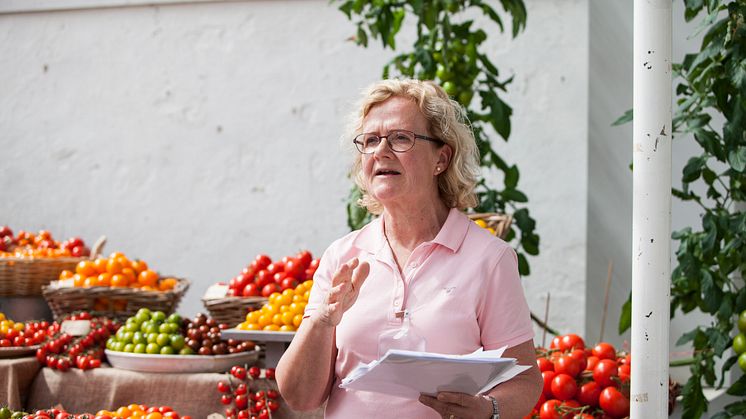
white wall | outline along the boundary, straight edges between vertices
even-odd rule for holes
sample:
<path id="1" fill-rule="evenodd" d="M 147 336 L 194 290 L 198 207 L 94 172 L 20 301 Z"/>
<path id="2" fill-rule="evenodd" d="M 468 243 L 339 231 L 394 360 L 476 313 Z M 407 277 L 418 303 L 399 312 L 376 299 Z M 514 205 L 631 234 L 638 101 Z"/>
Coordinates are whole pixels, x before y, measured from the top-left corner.
<path id="1" fill-rule="evenodd" d="M 367 50 L 346 41 L 355 26 L 325 0 L 313 1 L 248 1 L 0 14 L 0 141 L 1 169 L 0 223 L 27 230 L 49 229 L 59 238 L 80 234 L 90 242 L 104 233 L 109 239 L 106 251 L 120 250 L 164 272 L 188 277 L 193 283 L 179 310 L 189 315 L 203 309 L 199 299 L 210 284 L 232 277 L 260 251 L 278 258 L 306 247 L 319 255 L 332 240 L 346 232 L 347 153 L 338 146 L 344 118 L 361 88 L 380 77 L 381 66 L 392 55 L 374 43 Z M 490 54 L 505 76 L 516 75 L 506 101 L 514 108 L 513 133 L 507 145 L 495 136 L 495 146 L 522 171 L 520 186 L 528 195 L 541 238 L 541 257 L 531 259 L 532 275 L 524 281 L 532 310 L 543 316 L 545 292 L 552 292 L 551 324 L 563 331 L 584 332 L 587 167 L 587 0 L 551 2 L 528 1 L 528 29 L 514 41 L 491 26 Z"/>

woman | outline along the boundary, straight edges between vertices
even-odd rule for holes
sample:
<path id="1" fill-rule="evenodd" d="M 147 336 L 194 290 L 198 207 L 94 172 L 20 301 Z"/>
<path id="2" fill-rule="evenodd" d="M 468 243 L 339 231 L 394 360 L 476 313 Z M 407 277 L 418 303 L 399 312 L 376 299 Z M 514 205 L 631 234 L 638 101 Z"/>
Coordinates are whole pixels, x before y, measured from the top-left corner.
<path id="1" fill-rule="evenodd" d="M 541 393 L 542 381 L 536 365 L 530 316 L 518 275 L 516 254 L 510 246 L 473 223 L 458 209 L 476 206 L 475 187 L 479 169 L 477 149 L 472 132 L 464 122 L 463 110 L 435 83 L 412 80 L 385 80 L 372 85 L 364 96 L 355 124 L 354 142 L 357 150 L 352 172 L 363 194 L 360 204 L 379 217 L 366 226 L 334 242 L 322 256 L 303 323 L 277 367 L 276 376 L 281 393 L 292 409 L 311 410 L 326 402 L 326 418 L 366 418 L 389 417 L 418 418 L 492 418 L 494 407 L 499 409 L 499 418 L 521 418 L 530 411 Z M 413 334 L 424 337 L 425 351 L 463 355 L 484 346 L 485 350 L 508 347 L 504 355 L 532 368 L 482 395 L 440 392 L 436 398 L 423 396 L 417 401 L 367 392 L 339 389 L 340 381 L 359 364 L 377 360 L 381 335 L 401 327 L 406 310 Z"/>

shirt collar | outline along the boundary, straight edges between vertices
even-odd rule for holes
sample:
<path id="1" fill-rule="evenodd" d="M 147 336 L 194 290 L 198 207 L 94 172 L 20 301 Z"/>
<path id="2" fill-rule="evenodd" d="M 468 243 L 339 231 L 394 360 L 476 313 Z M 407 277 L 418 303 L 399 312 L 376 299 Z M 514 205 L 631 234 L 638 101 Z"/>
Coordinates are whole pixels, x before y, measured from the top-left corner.
<path id="1" fill-rule="evenodd" d="M 454 252 L 458 250 L 463 242 L 469 227 L 470 220 L 458 208 L 451 208 L 447 218 L 441 229 L 432 242 L 444 246 Z M 353 246 L 371 253 L 376 254 L 386 245 L 385 236 L 383 230 L 383 223 L 381 217 L 377 217 L 362 229 L 353 242 Z"/>

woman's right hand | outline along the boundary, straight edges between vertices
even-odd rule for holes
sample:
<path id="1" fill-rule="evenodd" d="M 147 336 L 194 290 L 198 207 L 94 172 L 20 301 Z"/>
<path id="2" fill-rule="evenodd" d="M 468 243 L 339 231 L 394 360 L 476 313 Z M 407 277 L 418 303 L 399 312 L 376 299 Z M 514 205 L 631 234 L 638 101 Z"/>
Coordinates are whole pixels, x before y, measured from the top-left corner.
<path id="1" fill-rule="evenodd" d="M 319 316 L 318 321 L 329 326 L 336 327 L 340 322 L 343 315 L 356 301 L 362 286 L 369 273 L 370 267 L 367 262 L 360 263 L 358 259 L 354 258 L 341 266 L 332 279 L 331 288 L 318 312 Z"/>

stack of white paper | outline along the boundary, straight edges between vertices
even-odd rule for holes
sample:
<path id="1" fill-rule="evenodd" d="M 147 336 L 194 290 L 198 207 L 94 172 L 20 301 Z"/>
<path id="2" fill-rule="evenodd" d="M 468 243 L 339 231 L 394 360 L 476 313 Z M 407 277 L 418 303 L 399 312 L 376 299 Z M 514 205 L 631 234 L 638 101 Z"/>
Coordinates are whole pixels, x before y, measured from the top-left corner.
<path id="1" fill-rule="evenodd" d="M 380 359 L 367 364 L 362 364 L 355 368 L 340 384 L 341 388 L 381 393 L 416 400 L 421 394 L 434 395 L 441 391 L 449 391 L 465 393 L 473 395 L 480 394 L 526 370 L 531 367 L 516 365 L 515 358 L 502 358 L 503 349 L 485 351 L 479 350 L 473 353 L 464 355 L 452 355 L 391 349 Z"/>

